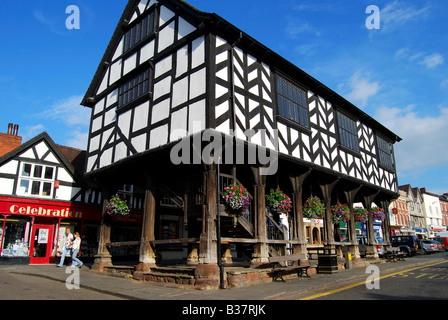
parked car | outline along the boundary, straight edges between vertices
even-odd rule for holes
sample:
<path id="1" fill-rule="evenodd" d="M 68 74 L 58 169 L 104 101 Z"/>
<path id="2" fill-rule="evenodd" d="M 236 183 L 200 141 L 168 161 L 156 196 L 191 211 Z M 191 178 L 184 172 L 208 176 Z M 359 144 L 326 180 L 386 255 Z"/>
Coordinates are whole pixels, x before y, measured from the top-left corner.
<path id="1" fill-rule="evenodd" d="M 359 247 L 359 251 L 361 256 L 362 257 L 366 255 L 366 249 L 365 245 L 367 245 L 367 237 L 365 236 L 362 236 L 358 237 L 358 244 L 362 246 Z M 383 240 L 381 237 L 377 237 L 376 236 L 375 241 L 378 245 L 376 247 L 379 256 L 383 256 L 384 254 L 384 247 L 381 245 L 378 244 L 383 244 Z"/>
<path id="2" fill-rule="evenodd" d="M 417 236 L 411 235 L 402 235 L 398 236 L 392 236 L 391 239 L 392 243 L 392 247 L 397 247 L 408 256 L 412 256 L 417 254 L 418 246 L 419 248 L 418 242 L 419 238 L 418 240 Z"/>
<path id="3" fill-rule="evenodd" d="M 445 251 L 448 251 L 448 237 L 433 237 L 435 238 L 430 238 L 430 240 L 437 241 L 435 242 L 441 243 L 442 246 Z"/>
<path id="4" fill-rule="evenodd" d="M 419 246 L 421 250 L 421 253 L 424 254 L 440 252 L 442 249 L 442 248 L 441 244 L 432 240 L 419 240 Z"/>

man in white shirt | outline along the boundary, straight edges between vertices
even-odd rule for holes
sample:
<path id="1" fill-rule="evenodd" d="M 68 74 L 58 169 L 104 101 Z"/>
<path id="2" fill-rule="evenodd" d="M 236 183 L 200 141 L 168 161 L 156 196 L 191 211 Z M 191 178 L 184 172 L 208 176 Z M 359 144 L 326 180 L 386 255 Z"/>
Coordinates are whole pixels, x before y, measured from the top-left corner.
<path id="1" fill-rule="evenodd" d="M 65 258 L 67 254 L 67 253 L 71 255 L 72 253 L 73 235 L 70 228 L 67 228 L 66 231 L 66 245 L 65 245 L 61 256 L 61 260 L 57 267 L 62 267 L 64 263 Z"/>

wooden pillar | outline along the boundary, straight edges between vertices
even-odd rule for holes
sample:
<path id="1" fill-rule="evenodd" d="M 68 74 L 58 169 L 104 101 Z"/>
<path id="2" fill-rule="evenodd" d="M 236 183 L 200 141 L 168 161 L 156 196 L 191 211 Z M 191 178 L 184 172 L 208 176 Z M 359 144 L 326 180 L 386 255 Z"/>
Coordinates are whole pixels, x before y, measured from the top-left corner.
<path id="1" fill-rule="evenodd" d="M 340 178 L 334 178 L 333 180 L 326 182 L 320 182 L 319 184 L 321 189 L 326 210 L 324 220 L 324 228 L 325 236 L 324 245 L 334 248 L 335 244 L 334 235 L 334 227 L 332 219 L 331 206 L 331 195 L 335 185 L 336 185 Z"/>
<path id="2" fill-rule="evenodd" d="M 92 270 L 103 271 L 105 266 L 112 266 L 112 257 L 107 246 L 108 243 L 110 243 L 111 227 L 111 217 L 107 213 L 106 209 L 109 204 L 110 194 L 111 193 L 103 191 L 103 200 L 102 217 L 100 229 L 100 235 L 99 240 L 98 251 L 94 258 L 94 263 L 92 266 Z"/>
<path id="3" fill-rule="evenodd" d="M 136 268 L 136 272 L 146 272 L 150 271 L 150 268 L 156 266 L 156 256 L 152 246 L 150 242 L 155 240 L 155 220 L 157 203 L 156 190 L 155 184 L 151 178 L 147 177 L 146 181 L 145 194 L 144 206 L 143 213 L 143 221 L 141 239 L 140 246 L 139 263 Z"/>
<path id="4" fill-rule="evenodd" d="M 386 217 L 382 224 L 383 230 L 383 240 L 386 245 L 391 249 L 392 245 L 391 244 L 391 232 L 390 217 L 389 212 L 390 200 L 384 200 L 382 201 L 381 202 L 381 206 L 384 210 L 385 215 Z"/>
<path id="5" fill-rule="evenodd" d="M 350 219 L 348 223 L 348 231 L 349 241 L 351 244 L 349 247 L 349 252 L 352 257 L 352 261 L 355 263 L 361 261 L 361 258 L 359 250 L 359 246 L 356 233 L 356 225 L 354 213 L 354 199 L 361 187 L 361 185 L 350 187 L 346 187 L 344 192 L 350 212 Z"/>
<path id="6" fill-rule="evenodd" d="M 293 204 L 294 202 L 293 211 L 293 222 L 292 239 L 299 242 L 299 244 L 295 244 L 293 247 L 294 254 L 307 254 L 306 244 L 307 244 L 306 238 L 306 234 L 304 226 L 303 217 L 303 183 L 306 178 L 311 173 L 311 169 L 307 171 L 298 175 L 290 176 L 290 180 L 292 185 L 293 193 Z"/>
<path id="7" fill-rule="evenodd" d="M 266 176 L 260 174 L 260 167 L 251 167 L 255 179 L 254 192 L 255 199 L 256 235 L 258 242 L 254 247 L 254 251 L 251 262 L 252 266 L 260 265 L 269 262 L 269 257 L 267 240 L 266 211 L 265 195 L 266 183 Z"/>
<path id="8" fill-rule="evenodd" d="M 203 208 L 203 212 L 202 231 L 200 236 L 199 249 L 199 263 L 195 270 L 195 285 L 203 289 L 217 289 L 220 285 L 220 270 L 217 261 L 217 231 L 216 227 L 217 209 L 217 175 L 216 164 L 211 164 L 204 167 L 204 181 L 206 198 Z"/>
<path id="9" fill-rule="evenodd" d="M 369 212 L 367 216 L 366 230 L 367 234 L 366 259 L 378 260 L 379 258 L 376 247 L 374 230 L 373 227 L 373 217 L 371 212 L 372 210 L 372 204 L 376 196 L 378 195 L 379 191 L 376 191 L 369 194 L 363 195 L 363 204 L 364 206 Z"/>

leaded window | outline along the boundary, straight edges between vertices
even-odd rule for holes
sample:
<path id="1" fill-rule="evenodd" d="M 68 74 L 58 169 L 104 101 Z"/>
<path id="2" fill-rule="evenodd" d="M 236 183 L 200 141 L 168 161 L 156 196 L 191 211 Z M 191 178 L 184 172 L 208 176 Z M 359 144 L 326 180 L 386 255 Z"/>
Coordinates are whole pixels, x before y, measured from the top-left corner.
<path id="1" fill-rule="evenodd" d="M 146 70 L 141 73 L 126 81 L 121 85 L 119 89 L 119 93 L 118 108 L 120 108 L 136 100 L 149 92 L 149 70 Z"/>
<path id="2" fill-rule="evenodd" d="M 339 132 L 340 144 L 354 151 L 359 152 L 359 142 L 357 132 L 357 128 L 356 123 L 354 120 L 342 113 L 338 112 L 338 122 Z"/>
<path id="3" fill-rule="evenodd" d="M 302 89 L 283 78 L 277 75 L 278 114 L 282 116 L 299 124 L 305 127 L 308 127 L 308 109 L 307 105 L 306 92 Z"/>
<path id="4" fill-rule="evenodd" d="M 377 143 L 379 155 L 379 160 L 381 164 L 391 169 L 395 168 L 394 167 L 392 157 L 392 147 L 390 143 L 384 139 L 378 136 L 377 137 Z"/>
<path id="5" fill-rule="evenodd" d="M 145 17 L 139 22 L 137 23 L 127 31 L 124 37 L 124 51 L 125 53 L 131 49 L 136 45 L 153 34 L 154 30 L 154 11 L 153 11 Z"/>

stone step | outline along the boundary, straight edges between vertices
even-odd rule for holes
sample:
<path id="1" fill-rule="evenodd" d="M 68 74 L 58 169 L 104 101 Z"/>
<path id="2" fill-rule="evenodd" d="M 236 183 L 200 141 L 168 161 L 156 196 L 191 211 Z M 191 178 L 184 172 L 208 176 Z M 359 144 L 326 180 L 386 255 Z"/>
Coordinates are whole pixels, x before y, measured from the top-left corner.
<path id="1" fill-rule="evenodd" d="M 195 283 L 195 279 L 194 275 L 185 274 L 177 273 L 167 273 L 165 269 L 165 272 L 155 272 L 151 271 L 143 274 L 143 280 L 145 281 L 149 281 L 163 283 L 172 283 L 184 285 L 194 285 Z"/>

